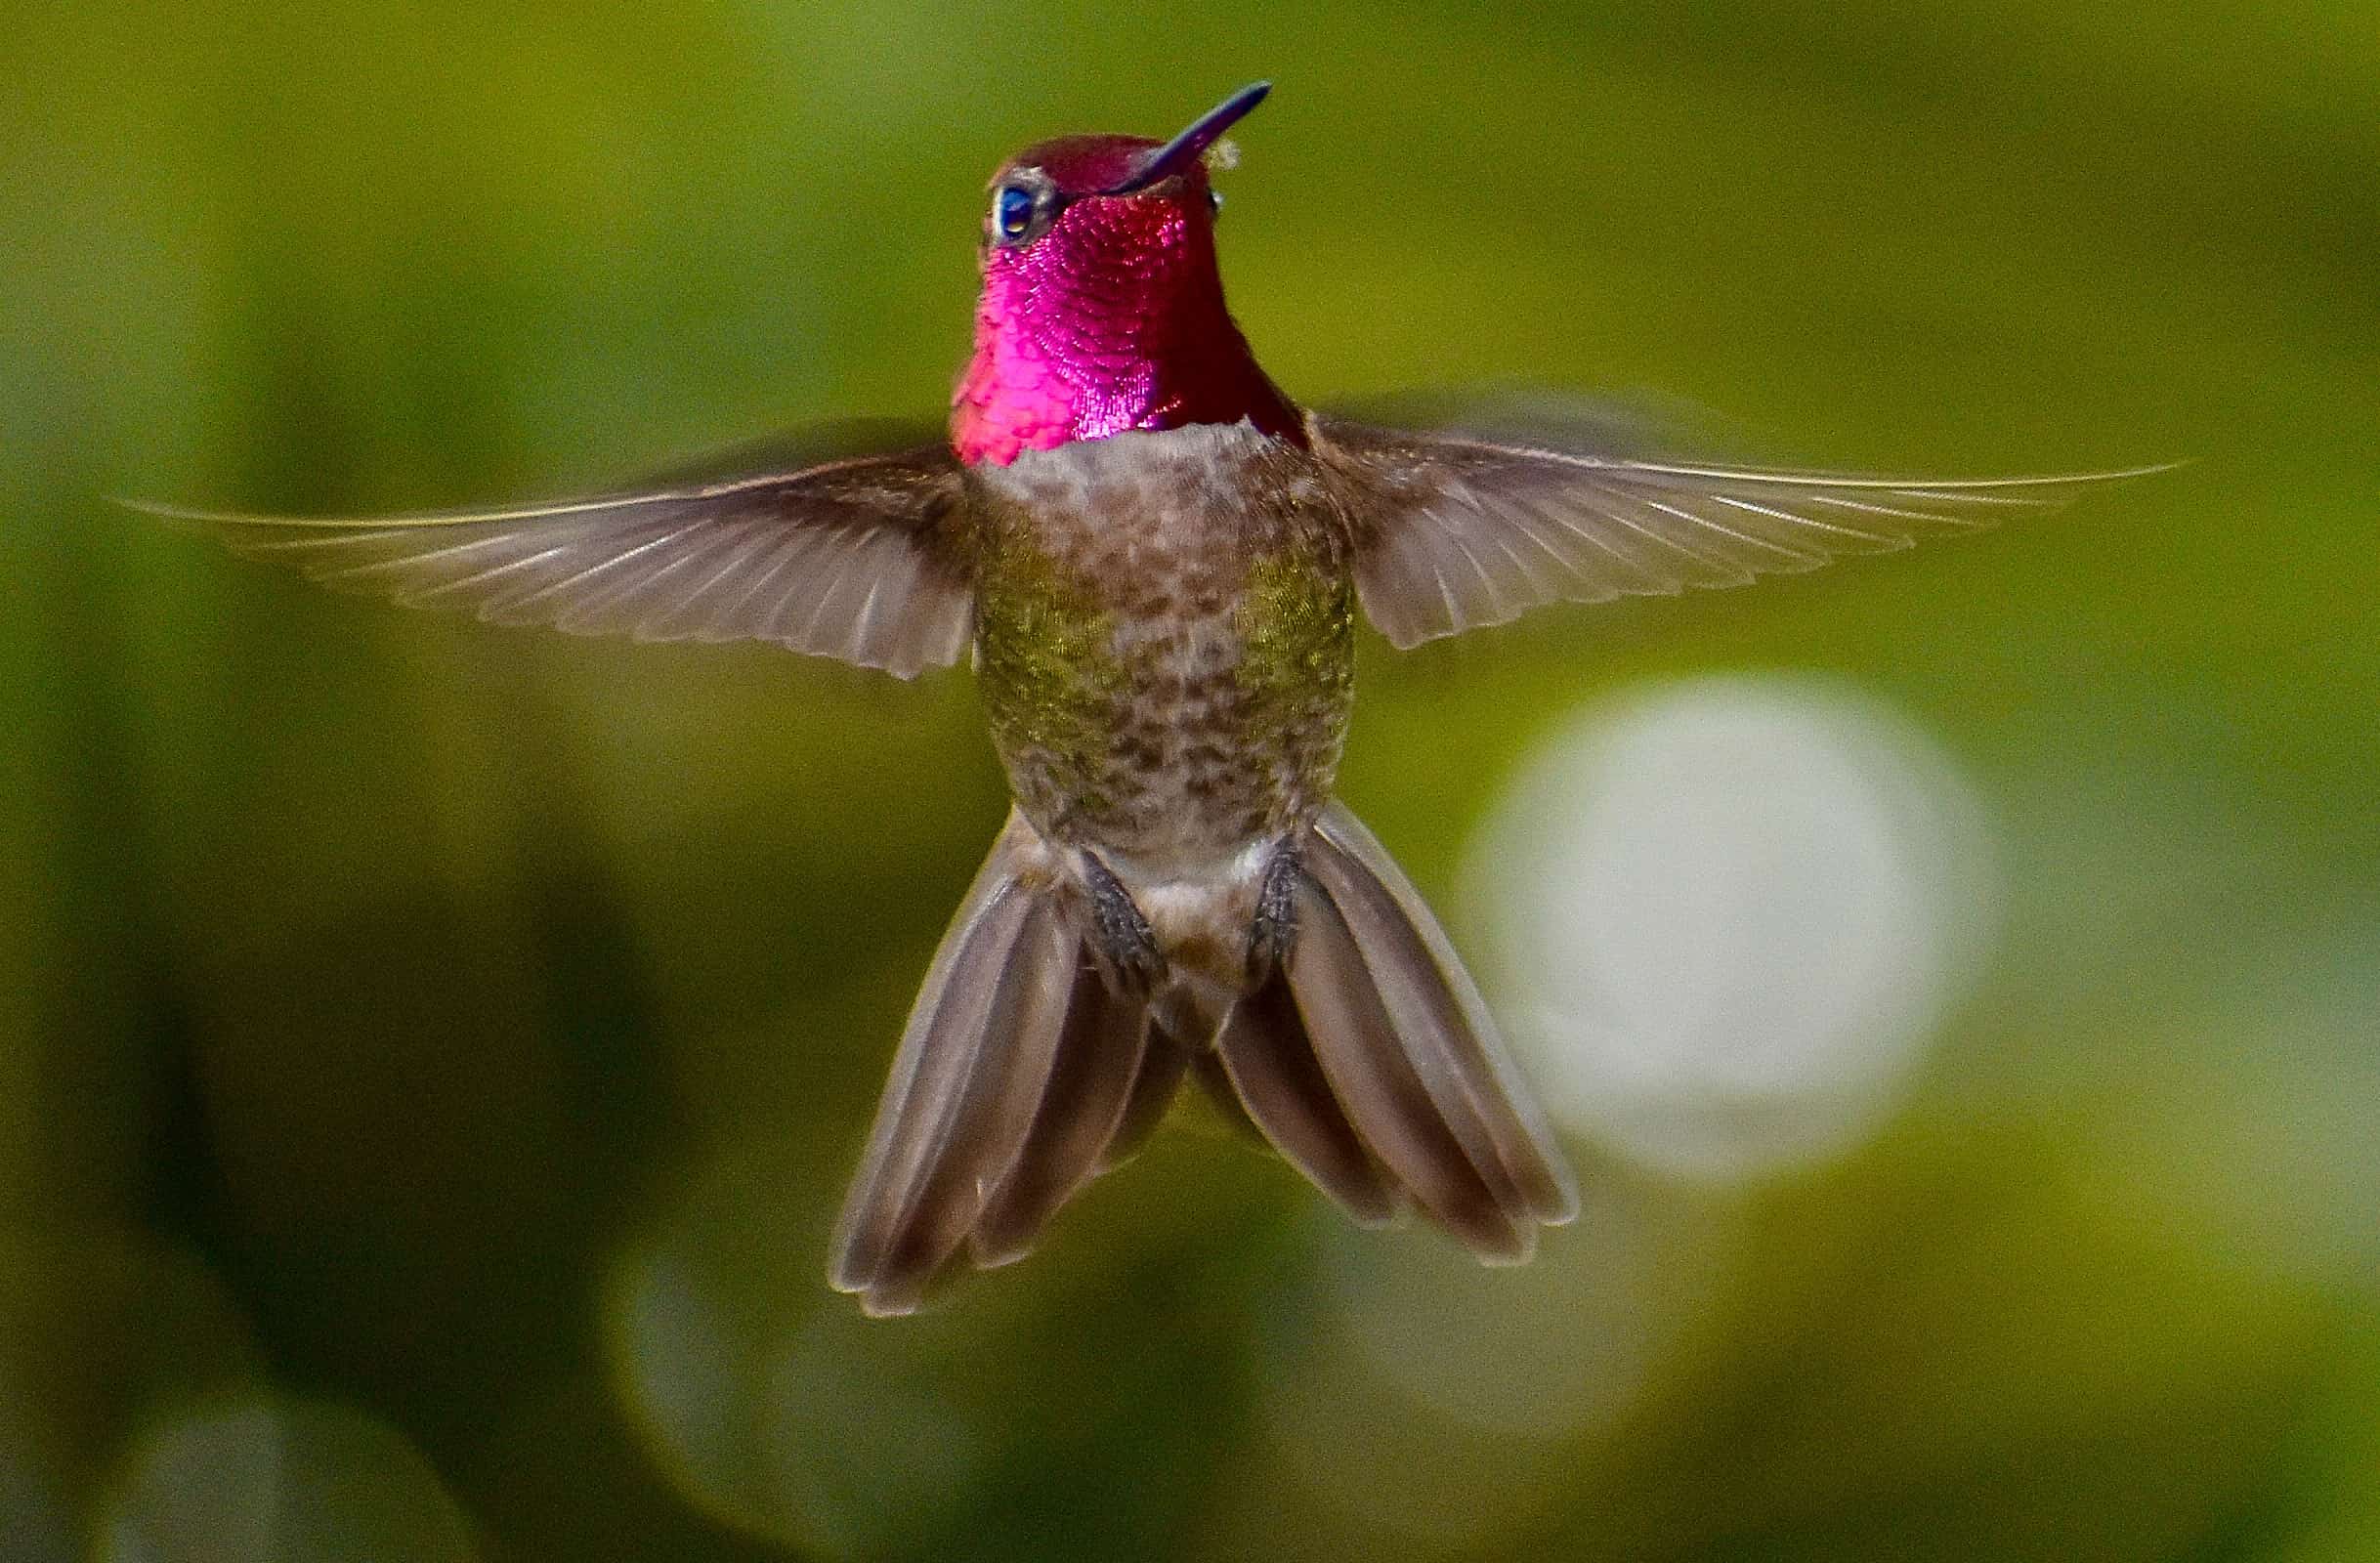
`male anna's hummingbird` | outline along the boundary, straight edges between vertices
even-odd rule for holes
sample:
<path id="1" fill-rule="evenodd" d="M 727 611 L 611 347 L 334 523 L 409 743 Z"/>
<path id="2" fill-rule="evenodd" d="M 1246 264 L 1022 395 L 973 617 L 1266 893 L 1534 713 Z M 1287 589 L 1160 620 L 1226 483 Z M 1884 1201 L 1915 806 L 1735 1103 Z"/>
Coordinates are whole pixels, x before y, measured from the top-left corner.
<path id="1" fill-rule="evenodd" d="M 515 509 L 359 522 L 199 515 L 239 550 L 292 560 L 322 580 L 509 622 L 659 640 L 754 638 L 908 676 L 969 654 L 1015 806 L 929 967 L 832 1245 L 831 1281 L 875 1314 L 908 1312 L 962 1255 L 985 1267 L 1021 1257 L 1061 1204 L 1140 1143 L 1187 1074 L 1361 1223 L 1416 1206 L 1487 1262 L 1517 1262 L 1577 1208 L 1571 1174 L 1441 929 L 1383 849 L 1331 793 L 1351 702 L 1358 610 L 1399 649 L 1547 604 L 1739 583 L 2061 502 L 2085 478 L 1933 483 L 1638 462 L 1599 449 L 1590 420 L 1535 427 L 1531 438 L 1383 428 L 1299 407 L 1260 369 L 1226 309 L 1216 264 L 1209 154 L 1268 89 L 1253 85 L 1167 143 L 1123 136 L 1070 136 L 1024 148 L 991 181 L 974 345 L 945 432 L 925 443 L 739 479 Z"/>

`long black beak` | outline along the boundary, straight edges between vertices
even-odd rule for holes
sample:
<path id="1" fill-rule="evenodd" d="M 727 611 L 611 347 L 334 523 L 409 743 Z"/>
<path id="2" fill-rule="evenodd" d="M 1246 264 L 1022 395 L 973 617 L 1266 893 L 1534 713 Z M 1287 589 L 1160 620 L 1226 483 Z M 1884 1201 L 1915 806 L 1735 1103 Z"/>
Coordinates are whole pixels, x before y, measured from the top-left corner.
<path id="1" fill-rule="evenodd" d="M 1129 176 L 1099 193 L 1119 196 L 1142 190 L 1177 173 L 1196 160 L 1229 128 L 1256 106 L 1270 91 L 1270 82 L 1260 81 L 1241 89 L 1164 145 L 1148 152 Z"/>

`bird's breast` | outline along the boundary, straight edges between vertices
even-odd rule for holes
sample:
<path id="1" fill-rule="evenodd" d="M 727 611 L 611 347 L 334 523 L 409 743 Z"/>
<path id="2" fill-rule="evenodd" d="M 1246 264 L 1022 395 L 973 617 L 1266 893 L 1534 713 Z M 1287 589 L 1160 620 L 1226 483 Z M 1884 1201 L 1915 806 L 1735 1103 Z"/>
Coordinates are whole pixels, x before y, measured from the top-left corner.
<path id="1" fill-rule="evenodd" d="M 992 732 L 1023 812 L 1049 840 L 1097 851 L 1128 883 L 1151 889 L 1229 874 L 1251 846 L 1309 821 L 1328 796 L 1351 699 L 1353 602 L 1343 522 L 1309 455 L 1243 424 L 1124 434 L 1022 454 L 1009 466 L 971 469 L 977 551 L 977 669 Z"/>

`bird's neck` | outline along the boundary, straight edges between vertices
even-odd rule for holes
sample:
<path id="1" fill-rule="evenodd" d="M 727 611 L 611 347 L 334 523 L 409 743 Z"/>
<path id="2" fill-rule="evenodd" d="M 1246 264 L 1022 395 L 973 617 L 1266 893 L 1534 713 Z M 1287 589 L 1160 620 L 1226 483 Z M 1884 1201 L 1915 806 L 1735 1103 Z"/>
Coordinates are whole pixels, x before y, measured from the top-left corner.
<path id="1" fill-rule="evenodd" d="M 953 396 L 952 444 L 962 461 L 1006 465 L 1022 452 L 1126 432 L 1247 420 L 1265 433 L 1303 444 L 1302 417 L 1257 365 L 1224 304 L 1211 244 L 1190 243 L 1114 259 L 1097 268 L 1031 254 L 988 270 L 976 318 L 974 353 Z"/>

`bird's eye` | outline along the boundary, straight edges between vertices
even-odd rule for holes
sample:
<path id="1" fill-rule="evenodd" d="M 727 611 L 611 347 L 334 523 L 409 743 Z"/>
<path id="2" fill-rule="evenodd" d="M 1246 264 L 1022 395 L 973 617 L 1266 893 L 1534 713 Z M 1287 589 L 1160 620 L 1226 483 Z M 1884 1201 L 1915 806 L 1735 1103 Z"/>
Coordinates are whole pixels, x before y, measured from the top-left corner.
<path id="1" fill-rule="evenodd" d="M 1033 188 L 1022 184 L 1011 183 L 1000 186 L 995 197 L 992 219 L 996 232 L 1002 244 L 1016 244 L 1027 238 L 1034 231 L 1041 203 Z"/>
<path id="2" fill-rule="evenodd" d="M 1211 218 L 1219 216 L 1224 204 L 1223 197 L 1220 191 L 1210 190 L 1208 197 L 1211 213 Z"/>

